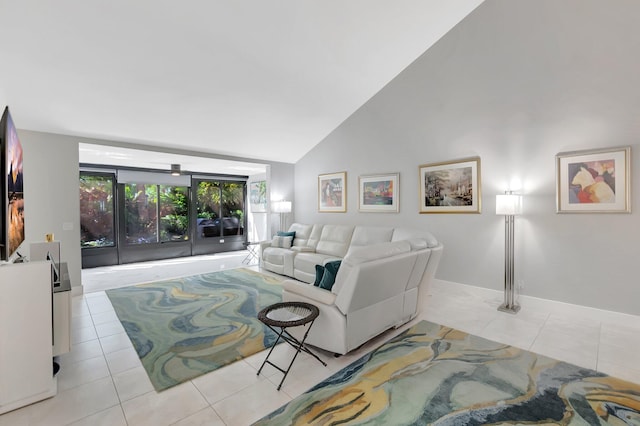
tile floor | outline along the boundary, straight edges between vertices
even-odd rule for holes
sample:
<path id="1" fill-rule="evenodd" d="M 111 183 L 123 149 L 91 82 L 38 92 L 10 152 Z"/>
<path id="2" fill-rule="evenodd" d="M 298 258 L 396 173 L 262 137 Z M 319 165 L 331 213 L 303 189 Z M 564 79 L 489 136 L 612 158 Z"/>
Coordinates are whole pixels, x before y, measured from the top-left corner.
<path id="1" fill-rule="evenodd" d="M 54 397 L 0 416 L 0 426 L 111 425 L 247 425 L 274 410 L 402 330 L 391 330 L 353 353 L 337 358 L 325 353 L 319 355 L 329 364 L 325 368 L 309 355 L 299 357 L 280 391 L 275 390 L 282 374 L 268 365 L 259 377 L 255 374 L 265 356 L 263 352 L 160 393 L 155 392 L 105 293 L 105 289 L 168 278 L 243 266 L 244 251 L 191 258 L 83 270 L 84 295 L 73 298 L 73 351 L 60 357 L 61 370 L 58 376 L 58 394 Z M 501 301 L 501 292 L 452 283 L 437 281 L 428 292 L 420 318 L 447 325 L 494 340 L 510 344 L 640 383 L 640 317 L 621 314 L 522 296 L 522 309 L 516 316 L 496 311 Z M 292 349 L 280 344 L 273 353 L 283 364 L 291 358 Z"/>

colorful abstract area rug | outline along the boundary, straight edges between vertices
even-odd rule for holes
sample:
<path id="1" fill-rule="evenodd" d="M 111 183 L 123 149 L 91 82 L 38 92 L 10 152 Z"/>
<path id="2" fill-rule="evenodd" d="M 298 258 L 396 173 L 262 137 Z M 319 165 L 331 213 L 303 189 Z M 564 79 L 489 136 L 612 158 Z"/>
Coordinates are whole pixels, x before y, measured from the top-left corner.
<path id="1" fill-rule="evenodd" d="M 640 385 L 613 378 L 606 375 L 429 322 L 422 321 L 389 342 L 340 371 L 253 425 L 451 425 L 523 425 L 534 424 L 557 425 L 640 425 Z"/>
<path id="2" fill-rule="evenodd" d="M 163 390 L 241 359 L 273 345 L 277 336 L 257 319 L 257 313 L 266 306 L 282 301 L 281 279 L 242 268 L 115 289 L 106 291 L 116 312 L 156 390 Z"/>

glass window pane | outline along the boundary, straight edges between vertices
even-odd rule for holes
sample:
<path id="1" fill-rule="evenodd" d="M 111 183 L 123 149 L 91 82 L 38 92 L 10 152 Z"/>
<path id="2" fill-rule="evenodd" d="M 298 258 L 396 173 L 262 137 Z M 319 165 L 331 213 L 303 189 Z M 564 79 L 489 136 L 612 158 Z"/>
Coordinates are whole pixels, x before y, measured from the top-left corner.
<path id="1" fill-rule="evenodd" d="M 164 242 L 169 241 L 181 241 L 188 240 L 188 187 L 182 187 L 170 186 L 160 185 L 160 240 Z"/>
<path id="2" fill-rule="evenodd" d="M 221 187 L 222 193 L 222 227 L 223 235 L 227 236 L 234 235 L 243 235 L 244 231 L 244 183 L 224 182 Z"/>
<path id="3" fill-rule="evenodd" d="M 130 183 L 125 185 L 125 239 L 128 244 L 145 244 L 158 242 L 158 227 L 157 214 L 158 186 L 149 184 Z"/>
<path id="4" fill-rule="evenodd" d="M 114 208 L 113 190 L 114 176 L 109 176 L 80 173 L 80 207 L 81 247 L 111 247 L 115 245 Z"/>
<path id="5" fill-rule="evenodd" d="M 203 239 L 221 236 L 220 227 L 220 186 L 219 182 L 207 181 L 198 182 L 196 206 L 197 204 L 197 228 L 196 233 L 198 239 Z"/>

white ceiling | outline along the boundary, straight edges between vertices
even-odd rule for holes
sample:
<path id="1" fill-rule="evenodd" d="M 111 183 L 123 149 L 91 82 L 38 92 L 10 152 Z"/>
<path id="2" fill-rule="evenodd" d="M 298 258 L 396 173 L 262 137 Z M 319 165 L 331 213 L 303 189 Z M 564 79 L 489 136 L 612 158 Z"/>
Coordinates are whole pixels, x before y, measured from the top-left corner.
<path id="1" fill-rule="evenodd" d="M 130 143 L 263 160 L 296 162 L 479 4 L 482 0 L 186 0 L 180 2 L 163 0 L 0 0 L 0 59 L 0 104 L 8 104 L 18 128 Z"/>

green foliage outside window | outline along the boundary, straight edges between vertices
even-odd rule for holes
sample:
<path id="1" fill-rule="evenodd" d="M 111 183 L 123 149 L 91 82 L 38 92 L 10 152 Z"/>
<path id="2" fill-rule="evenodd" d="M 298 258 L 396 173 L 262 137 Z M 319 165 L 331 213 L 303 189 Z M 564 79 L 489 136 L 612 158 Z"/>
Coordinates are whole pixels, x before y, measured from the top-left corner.
<path id="1" fill-rule="evenodd" d="M 85 173 L 81 173 L 79 180 L 80 210 L 81 242 L 81 247 L 107 247 L 114 246 L 115 242 L 114 221 L 114 204 L 113 193 L 114 177 L 111 175 L 100 175 Z"/>

